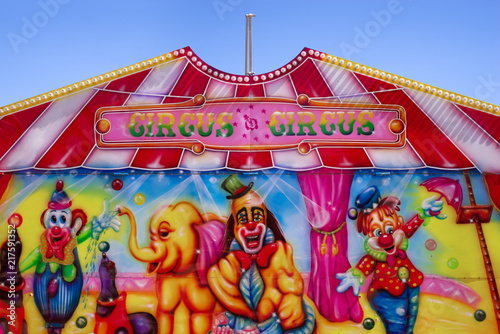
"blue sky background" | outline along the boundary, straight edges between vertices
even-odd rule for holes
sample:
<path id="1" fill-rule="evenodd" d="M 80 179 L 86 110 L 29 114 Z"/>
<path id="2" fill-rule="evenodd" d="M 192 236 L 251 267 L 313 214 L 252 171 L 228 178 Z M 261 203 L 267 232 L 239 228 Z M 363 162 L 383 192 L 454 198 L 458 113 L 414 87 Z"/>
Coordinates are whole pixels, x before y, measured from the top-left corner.
<path id="1" fill-rule="evenodd" d="M 500 66 L 498 62 L 500 51 L 500 1 L 494 1 L 367 0 L 311 1 L 212 0 L 202 1 L 130 1 L 26 0 L 20 1 L 4 0 L 0 14 L 0 106 L 33 96 L 189 45 L 205 62 L 226 72 L 240 74 L 244 73 L 244 56 L 245 14 L 251 12 L 257 15 L 253 22 L 254 72 L 261 73 L 277 69 L 297 55 L 303 47 L 309 47 L 455 92 L 500 105 Z"/>

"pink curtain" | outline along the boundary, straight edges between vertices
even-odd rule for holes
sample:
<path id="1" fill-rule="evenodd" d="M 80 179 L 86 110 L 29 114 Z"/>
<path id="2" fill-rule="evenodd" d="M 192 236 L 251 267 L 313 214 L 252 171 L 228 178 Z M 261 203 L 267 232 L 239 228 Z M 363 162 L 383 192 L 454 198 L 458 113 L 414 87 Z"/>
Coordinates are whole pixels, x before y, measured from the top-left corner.
<path id="1" fill-rule="evenodd" d="M 321 255 L 321 246 L 325 239 L 325 235 L 311 230 L 310 234 L 311 252 L 311 272 L 308 293 L 309 297 L 314 301 L 320 313 L 328 320 L 334 322 L 341 322 L 351 320 L 360 323 L 363 319 L 363 312 L 358 300 L 358 297 L 354 296 L 351 289 L 343 293 L 337 293 L 336 288 L 340 282 L 334 275 L 347 271 L 351 267 L 347 258 L 348 239 L 347 234 L 347 226 L 344 225 L 335 235 L 336 242 L 338 246 L 338 252 L 335 256 L 332 252 L 333 239 L 331 235 L 326 236 L 326 254 Z M 324 169 L 298 173 L 298 179 L 303 193 L 306 198 L 306 206 L 308 213 L 308 219 L 312 227 L 325 232 L 330 232 L 339 228 L 346 220 L 354 171 Z"/>

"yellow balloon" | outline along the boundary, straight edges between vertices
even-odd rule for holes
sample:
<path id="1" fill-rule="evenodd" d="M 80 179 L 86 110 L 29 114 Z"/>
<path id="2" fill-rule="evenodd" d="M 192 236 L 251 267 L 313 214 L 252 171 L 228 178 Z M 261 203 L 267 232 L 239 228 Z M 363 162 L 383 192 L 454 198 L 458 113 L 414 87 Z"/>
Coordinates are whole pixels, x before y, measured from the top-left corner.
<path id="1" fill-rule="evenodd" d="M 134 197 L 134 201 L 136 205 L 143 205 L 145 202 L 145 196 L 141 193 L 137 193 Z"/>

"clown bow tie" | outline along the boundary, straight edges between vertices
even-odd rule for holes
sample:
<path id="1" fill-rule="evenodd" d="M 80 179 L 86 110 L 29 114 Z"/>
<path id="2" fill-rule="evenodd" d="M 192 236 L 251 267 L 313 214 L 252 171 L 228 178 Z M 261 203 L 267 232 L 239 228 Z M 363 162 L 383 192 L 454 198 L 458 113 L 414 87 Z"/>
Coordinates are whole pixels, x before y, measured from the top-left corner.
<path id="1" fill-rule="evenodd" d="M 403 260 L 407 258 L 407 256 L 406 252 L 400 249 L 397 249 L 395 253 L 387 256 L 387 262 L 390 267 L 394 267 L 396 263 L 396 260 L 398 257 Z"/>
<path id="2" fill-rule="evenodd" d="M 278 245 L 276 243 L 272 243 L 264 246 L 260 252 L 256 254 L 249 254 L 242 251 L 234 251 L 235 255 L 241 264 L 242 267 L 245 271 L 249 269 L 251 265 L 254 260 L 256 261 L 258 266 L 262 268 L 268 267 L 270 258 L 278 249 Z"/>

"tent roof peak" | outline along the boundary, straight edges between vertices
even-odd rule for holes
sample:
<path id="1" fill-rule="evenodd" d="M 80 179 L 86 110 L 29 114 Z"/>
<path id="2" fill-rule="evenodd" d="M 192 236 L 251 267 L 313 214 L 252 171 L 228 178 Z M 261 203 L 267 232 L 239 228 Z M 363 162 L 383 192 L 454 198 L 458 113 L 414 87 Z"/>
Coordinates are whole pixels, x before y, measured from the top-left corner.
<path id="1" fill-rule="evenodd" d="M 304 47 L 300 53 L 290 61 L 281 67 L 269 72 L 251 76 L 233 74 L 216 69 L 205 62 L 188 46 L 168 53 L 84 80 L 20 101 L 0 107 L 0 117 L 62 97 L 86 89 L 98 86 L 114 80 L 123 77 L 169 62 L 184 58 L 200 71 L 211 77 L 224 82 L 243 85 L 248 84 L 267 83 L 293 71 L 309 59 L 330 64 L 393 84 L 430 94 L 455 103 L 494 114 L 500 114 L 499 106 L 420 82 L 403 77 L 365 65 L 309 48 Z"/>

